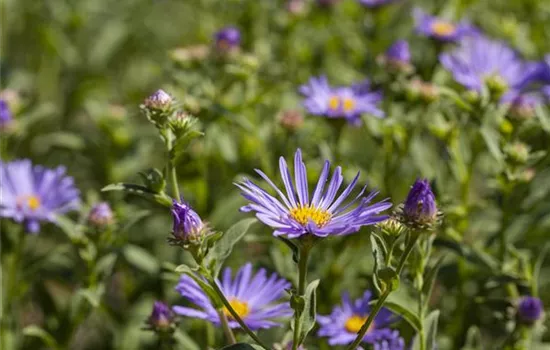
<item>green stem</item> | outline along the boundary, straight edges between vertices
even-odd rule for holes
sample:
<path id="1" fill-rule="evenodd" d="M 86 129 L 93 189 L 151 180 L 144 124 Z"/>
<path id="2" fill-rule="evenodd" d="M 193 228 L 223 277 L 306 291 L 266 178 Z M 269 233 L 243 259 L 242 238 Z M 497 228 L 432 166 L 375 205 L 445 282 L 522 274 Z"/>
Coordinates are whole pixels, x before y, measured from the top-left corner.
<path id="1" fill-rule="evenodd" d="M 355 350 L 359 346 L 372 323 L 388 297 L 392 291 L 391 289 L 386 289 L 380 297 L 375 305 L 369 314 L 367 319 L 359 331 L 357 336 L 354 341 L 346 350 Z M 417 241 L 420 233 L 418 232 L 413 232 L 409 237 L 408 242 L 398 264 L 396 272 L 397 272 L 397 276 L 400 276 L 405 264 Z"/>
<path id="2" fill-rule="evenodd" d="M 245 323 L 242 319 L 236 312 L 231 305 L 217 284 L 211 276 L 206 276 L 208 282 L 222 301 L 225 307 L 229 312 L 234 320 L 239 323 L 242 328 L 256 343 L 265 349 L 269 350 L 269 347 L 262 342 L 257 336 Z"/>
<path id="3" fill-rule="evenodd" d="M 222 310 L 218 310 L 218 312 L 223 330 L 226 337 L 230 345 L 236 344 L 236 339 L 231 328 L 230 328 L 227 317 L 223 311 Z"/>
<path id="4" fill-rule="evenodd" d="M 306 284 L 307 276 L 307 269 L 309 257 L 309 247 L 302 247 L 299 252 L 298 269 L 298 288 L 297 292 L 299 297 L 303 297 L 305 293 Z M 296 311 L 294 315 L 294 329 L 292 350 L 297 350 L 301 343 L 300 339 L 301 327 L 302 325 L 300 321 L 301 312 Z"/>
<path id="5" fill-rule="evenodd" d="M 181 199 L 179 191 L 178 183 L 177 174 L 176 168 L 174 162 L 169 155 L 168 170 L 172 187 L 172 194 L 178 201 Z M 167 130 L 166 137 L 166 146 L 170 154 L 173 146 L 173 133 L 169 130 Z"/>

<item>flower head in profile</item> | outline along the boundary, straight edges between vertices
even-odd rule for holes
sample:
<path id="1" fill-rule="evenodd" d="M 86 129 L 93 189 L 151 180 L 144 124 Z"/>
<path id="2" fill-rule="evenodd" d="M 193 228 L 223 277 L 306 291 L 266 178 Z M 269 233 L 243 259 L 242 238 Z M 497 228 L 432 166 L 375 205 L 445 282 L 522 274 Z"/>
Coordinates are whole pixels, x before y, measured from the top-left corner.
<path id="1" fill-rule="evenodd" d="M 488 86 L 490 90 L 495 91 L 501 94 L 507 91 L 512 90 L 521 91 L 528 82 L 529 84 L 539 65 L 523 61 L 517 54 L 517 53 L 505 44 L 499 41 L 495 41 L 482 36 L 477 36 L 466 39 L 460 43 L 459 47 L 450 52 L 440 55 L 440 61 L 445 68 L 452 73 L 455 80 L 460 84 L 470 90 L 481 91 L 484 85 Z"/>
<path id="2" fill-rule="evenodd" d="M 381 63 L 386 66 L 394 69 L 400 71 L 406 72 L 410 72 L 413 68 L 411 64 L 411 55 L 408 42 L 404 40 L 398 40 L 392 44 L 380 58 Z"/>
<path id="3" fill-rule="evenodd" d="M 30 160 L 17 160 L 9 163 L 0 162 L 0 216 L 12 218 L 17 222 L 24 223 L 27 231 L 31 233 L 38 233 L 42 221 L 55 222 L 56 216 L 78 208 L 80 203 L 79 196 L 79 190 L 75 187 L 73 177 L 66 176 L 64 167 L 58 167 L 54 169 L 49 169 L 37 165 L 33 166 Z"/>
<path id="4" fill-rule="evenodd" d="M 169 306 L 164 303 L 160 301 L 155 301 L 153 307 L 151 314 L 146 322 L 147 326 L 147 329 L 153 330 L 159 332 L 171 332 L 174 330 L 176 315 L 170 308 Z"/>
<path id="5" fill-rule="evenodd" d="M 520 321 L 529 324 L 531 324 L 541 319 L 543 315 L 544 311 L 544 307 L 542 302 L 540 298 L 529 296 L 525 296 L 519 300 L 517 308 L 517 314 Z"/>
<path id="6" fill-rule="evenodd" d="M 215 44 L 216 49 L 220 52 L 227 52 L 232 51 L 240 47 L 241 41 L 241 34 L 238 28 L 232 26 L 228 26 L 216 32 L 214 36 Z"/>
<path id="7" fill-rule="evenodd" d="M 13 120 L 12 113 L 7 102 L 3 99 L 0 98 L 0 129 L 3 129 L 7 127 L 12 121 Z"/>
<path id="8" fill-rule="evenodd" d="M 435 199 L 435 196 L 427 179 L 418 179 L 412 186 L 404 203 L 400 217 L 401 221 L 406 225 L 415 228 L 429 227 L 437 221 L 438 211 Z"/>
<path id="9" fill-rule="evenodd" d="M 338 345 L 344 345 L 352 343 L 356 337 L 359 331 L 367 319 L 371 308 L 369 304 L 373 293 L 366 291 L 362 297 L 354 301 L 350 299 L 349 294 L 345 293 L 342 297 L 342 304 L 334 308 L 331 314 L 326 316 L 320 315 L 317 318 L 320 328 L 317 334 L 322 337 L 328 337 L 328 342 L 331 346 Z M 370 344 L 379 344 L 384 341 L 389 342 L 396 338 L 399 338 L 399 333 L 392 330 L 389 325 L 396 320 L 396 316 L 392 314 L 389 310 L 382 308 L 376 316 L 373 322 L 364 337 L 363 341 Z M 384 349 L 383 347 L 378 349 Z"/>
<path id="10" fill-rule="evenodd" d="M 268 276 L 265 270 L 261 269 L 253 276 L 251 263 L 248 263 L 239 269 L 233 280 L 231 276 L 231 268 L 226 268 L 223 273 L 221 282 L 217 282 L 233 309 L 249 328 L 255 330 L 280 326 L 278 319 L 293 315 L 289 303 L 279 300 L 286 294 L 285 289 L 290 288 L 290 283 L 274 274 Z M 177 314 L 206 320 L 216 325 L 221 325 L 218 313 L 207 295 L 191 277 L 183 274 L 175 290 L 198 307 L 198 309 L 181 306 L 174 306 L 173 309 Z M 231 328 L 241 327 L 225 307 L 223 311 L 227 317 Z"/>
<path id="11" fill-rule="evenodd" d="M 173 202 L 172 209 L 173 226 L 172 231 L 173 239 L 174 243 L 186 244 L 198 241 L 203 234 L 206 228 L 198 214 L 186 202 L 182 201 L 179 202 L 174 200 Z"/>
<path id="12" fill-rule="evenodd" d="M 364 113 L 370 114 L 376 117 L 383 117 L 385 113 L 377 106 L 382 99 L 382 93 L 370 90 L 370 83 L 366 80 L 359 84 L 351 86 L 331 87 L 324 75 L 318 78 L 312 77 L 308 83 L 300 87 L 299 91 L 305 97 L 303 104 L 309 113 L 320 116 L 325 116 L 331 118 L 346 118 L 348 122 L 354 125 L 360 124 L 361 121 L 360 116 Z"/>
<path id="13" fill-rule="evenodd" d="M 378 214 L 391 207 L 391 203 L 384 201 L 372 205 L 368 205 L 378 192 L 373 192 L 363 197 L 366 186 L 356 195 L 354 199 L 344 204 L 358 182 L 359 172 L 349 185 L 338 195 L 338 190 L 342 187 L 343 179 L 341 166 L 336 168 L 328 185 L 325 189 L 329 174 L 330 163 L 326 160 L 314 191 L 311 195 L 308 187 L 306 167 L 302 159 L 301 149 L 297 149 L 294 159 L 294 170 L 295 180 L 294 184 L 285 159 L 281 157 L 279 163 L 280 171 L 286 194 L 281 191 L 261 170 L 255 170 L 272 188 L 277 193 L 279 200 L 246 178 L 236 186 L 242 190 L 242 194 L 250 203 L 240 209 L 245 212 L 256 212 L 256 217 L 265 224 L 274 228 L 274 236 L 285 236 L 289 238 L 295 238 L 308 234 L 320 237 L 325 237 L 331 235 L 343 235 L 356 232 L 363 226 L 372 225 L 384 220 L 388 217 Z"/>
<path id="14" fill-rule="evenodd" d="M 456 23 L 440 17 L 430 15 L 424 12 L 422 9 L 416 8 L 413 13 L 416 25 L 416 31 L 420 34 L 440 41 L 449 42 L 456 42 L 467 36 L 476 35 L 478 31 L 469 23 L 465 22 Z"/>
<path id="15" fill-rule="evenodd" d="M 96 227 L 102 227 L 107 226 L 113 223 L 114 217 L 113 212 L 111 208 L 107 202 L 101 202 L 94 205 L 90 211 L 88 215 L 88 222 L 92 225 Z"/>

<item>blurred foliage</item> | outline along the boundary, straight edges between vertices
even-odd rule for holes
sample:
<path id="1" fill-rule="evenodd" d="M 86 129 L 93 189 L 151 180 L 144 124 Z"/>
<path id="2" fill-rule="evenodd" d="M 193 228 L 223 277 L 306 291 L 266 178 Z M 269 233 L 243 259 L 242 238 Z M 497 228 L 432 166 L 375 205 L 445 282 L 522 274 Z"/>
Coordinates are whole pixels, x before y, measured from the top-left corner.
<path id="1" fill-rule="evenodd" d="M 438 45 L 414 34 L 411 13 L 414 5 L 456 19 L 467 18 L 493 37 L 505 39 L 528 59 L 539 60 L 550 51 L 550 1 L 526 0 L 403 1 L 377 10 L 367 10 L 352 0 L 344 0 L 326 10 L 309 1 L 303 14 L 290 14 L 281 0 L 50 0 L 7 0 L 3 1 L 1 75 L 2 90 L 16 91 L 18 99 L 9 102 L 16 113 L 14 125 L 2 134 L 2 161 L 26 157 L 44 166 L 66 165 L 81 191 L 85 205 L 63 226 L 46 225 L 38 236 L 27 236 L 18 289 L 22 299 L 16 330 L 3 344 L 24 349 L 56 348 L 89 349 L 154 349 L 154 335 L 140 330 L 155 299 L 182 304 L 174 288 L 178 277 L 173 267 L 190 259 L 185 253 L 165 243 L 171 229 L 170 211 L 137 196 L 99 190 L 111 183 L 127 182 L 142 183 L 137 173 L 164 166 L 165 153 L 156 131 L 137 109 L 144 98 L 160 87 L 172 93 L 185 109 L 197 117 L 205 136 L 192 141 L 177 166 L 183 197 L 216 229 L 225 230 L 244 217 L 237 209 L 245 203 L 232 183 L 260 168 L 271 178 L 277 178 L 279 155 L 289 159 L 298 146 L 304 151 L 312 184 L 325 158 L 343 166 L 347 181 L 360 169 L 363 182 L 400 204 L 415 178 L 422 176 L 432 180 L 446 219 L 434 243 L 437 257 L 445 255 L 429 306 L 440 309 L 438 349 L 487 349 L 507 332 L 506 306 L 497 302 L 505 298 L 501 286 L 515 282 L 523 295 L 534 285 L 545 303 L 550 306 L 550 264 L 541 260 L 538 273 L 533 268 L 550 230 L 550 156 L 543 152 L 550 148 L 548 109 L 542 108 L 538 117 L 518 123 L 499 110 L 463 112 L 457 105 L 461 91 L 437 62 Z M 357 128 L 308 115 L 296 129 L 280 122 L 286 111 L 302 111 L 297 87 L 317 74 L 326 74 L 334 84 L 348 84 L 369 76 L 387 94 L 383 104 L 387 119 L 364 117 L 364 126 Z M 318 313 L 327 314 L 346 290 L 355 298 L 371 287 L 373 265 L 368 228 L 357 234 L 324 241 L 311 257 L 310 279 L 321 279 L 318 291 Z M 430 102 L 412 101 L 392 91 L 393 78 L 376 64 L 376 59 L 394 40 L 404 38 L 410 42 L 418 77 L 447 89 L 449 97 Z M 237 267 L 250 260 L 291 280 L 296 279 L 290 249 L 272 238 L 270 229 L 257 224 L 235 248 L 227 263 Z M 183 350 L 222 346 L 221 333 L 205 322 L 184 318 L 175 336 Z M 83 238 L 100 239 L 84 231 L 87 212 L 101 198 L 110 202 L 116 212 L 117 224 L 101 236 L 106 241 L 90 244 Z M 212 33 L 227 25 L 236 25 L 244 36 L 241 52 L 231 57 L 219 57 L 212 53 Z M 9 266 L 19 228 L 14 222 L 2 219 L 0 240 L 3 266 Z M 530 146 L 532 159 L 527 167 L 512 166 L 505 147 L 519 138 Z M 498 261 L 498 235 L 507 235 L 512 257 L 502 269 Z M 265 341 L 278 342 L 284 335 L 283 328 L 261 332 Z M 399 323 L 403 335 L 410 340 L 415 332 L 405 321 Z M 508 175 L 521 168 L 527 180 L 510 181 Z M 330 349 L 325 341 L 310 340 L 311 349 Z"/>

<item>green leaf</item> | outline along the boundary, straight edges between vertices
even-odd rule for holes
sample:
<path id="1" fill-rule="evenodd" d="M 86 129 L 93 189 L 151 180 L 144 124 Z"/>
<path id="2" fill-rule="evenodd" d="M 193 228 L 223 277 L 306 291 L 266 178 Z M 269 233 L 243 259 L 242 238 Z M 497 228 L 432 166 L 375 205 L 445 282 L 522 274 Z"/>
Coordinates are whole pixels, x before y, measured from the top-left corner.
<path id="1" fill-rule="evenodd" d="M 405 306 L 392 301 L 386 301 L 383 306 L 404 318 L 417 332 L 420 328 L 421 322 L 417 314 Z"/>
<path id="2" fill-rule="evenodd" d="M 483 347 L 481 334 L 479 328 L 476 326 L 471 326 L 468 330 L 466 336 L 465 344 L 462 350 L 480 350 L 484 349 Z"/>
<path id="3" fill-rule="evenodd" d="M 220 349 L 221 350 L 262 350 L 263 348 L 259 346 L 251 344 L 243 343 L 237 343 L 237 344 L 226 346 Z"/>
<path id="4" fill-rule="evenodd" d="M 100 258 L 96 264 L 94 271 L 96 273 L 102 273 L 109 274 L 112 269 L 117 259 L 117 254 L 113 253 L 109 253 Z"/>
<path id="5" fill-rule="evenodd" d="M 200 346 L 185 332 L 180 328 L 177 328 L 174 334 L 174 338 L 180 347 L 178 348 L 189 350 L 201 350 Z"/>
<path id="6" fill-rule="evenodd" d="M 97 288 L 93 289 L 82 289 L 78 290 L 77 294 L 81 296 L 86 300 L 87 300 L 90 305 L 95 308 L 99 307 L 101 300 L 105 290 L 103 285 L 99 285 Z"/>
<path id="7" fill-rule="evenodd" d="M 386 267 L 385 261 L 387 253 L 387 248 L 385 247 L 384 240 L 379 236 L 372 232 L 370 239 L 371 243 L 371 247 L 374 259 L 374 279 L 373 279 L 375 287 L 379 293 L 382 293 L 383 287 L 379 278 L 378 273 L 380 270 Z"/>
<path id="8" fill-rule="evenodd" d="M 306 288 L 304 298 L 304 309 L 301 313 L 298 321 L 301 325 L 299 337 L 299 343 L 303 342 L 307 335 L 315 325 L 316 317 L 316 290 L 319 284 L 319 280 L 313 280 Z"/>
<path id="9" fill-rule="evenodd" d="M 223 308 L 223 303 L 213 288 L 207 282 L 203 277 L 197 275 L 198 269 L 192 268 L 187 265 L 183 264 L 176 267 L 175 271 L 178 273 L 182 273 L 187 275 L 193 279 L 202 289 L 209 297 L 214 304 L 216 308 Z"/>
<path id="10" fill-rule="evenodd" d="M 542 129 L 548 133 L 550 133 L 550 117 L 547 112 L 546 108 L 538 104 L 535 108 L 536 115 L 541 125 Z"/>
<path id="11" fill-rule="evenodd" d="M 123 249 L 123 254 L 127 261 L 132 265 L 142 271 L 146 272 L 150 274 L 155 274 L 159 271 L 160 265 L 156 258 L 150 253 L 146 250 L 136 245 L 128 244 Z"/>
<path id="12" fill-rule="evenodd" d="M 533 268 L 532 281 L 532 295 L 537 297 L 538 293 L 538 283 L 540 275 L 540 271 L 541 271 L 544 260 L 550 248 L 550 242 L 547 242 L 543 247 L 537 258 Z"/>
<path id="13" fill-rule="evenodd" d="M 23 335 L 31 337 L 36 337 L 42 340 L 46 346 L 50 349 L 60 349 L 59 345 L 51 334 L 45 330 L 35 325 L 31 325 L 26 327 L 22 331 Z"/>
<path id="14" fill-rule="evenodd" d="M 499 134 L 493 129 L 486 126 L 481 126 L 480 132 L 489 150 L 489 151 L 498 162 L 499 164 L 503 164 L 504 156 L 501 151 L 499 138 Z"/>
<path id="15" fill-rule="evenodd" d="M 137 184 L 119 183 L 115 184 L 111 184 L 107 186 L 102 189 L 103 192 L 112 191 L 122 191 L 128 193 L 135 194 L 154 201 L 158 203 L 167 207 L 172 207 L 172 199 L 164 193 L 159 194 L 154 192 L 146 187 Z"/>
<path id="16" fill-rule="evenodd" d="M 227 230 L 209 251 L 205 259 L 206 266 L 212 266 L 213 270 L 213 276 L 217 277 L 225 260 L 231 253 L 235 244 L 243 238 L 250 228 L 251 225 L 257 221 L 253 218 L 249 218 L 240 221 Z"/>

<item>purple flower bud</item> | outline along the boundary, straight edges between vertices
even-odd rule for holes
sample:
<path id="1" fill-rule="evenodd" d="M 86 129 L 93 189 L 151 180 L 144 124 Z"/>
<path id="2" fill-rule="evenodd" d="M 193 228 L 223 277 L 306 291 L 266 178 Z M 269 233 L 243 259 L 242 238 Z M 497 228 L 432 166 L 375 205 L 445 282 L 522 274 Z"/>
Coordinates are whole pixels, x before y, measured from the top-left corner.
<path id="1" fill-rule="evenodd" d="M 98 227 L 103 227 L 113 223 L 114 216 L 110 206 L 107 202 L 100 202 L 93 206 L 89 213 L 88 218 L 88 222 L 92 225 Z"/>
<path id="2" fill-rule="evenodd" d="M 517 308 L 517 313 L 520 321 L 529 324 L 533 323 L 541 319 L 544 309 L 542 301 L 538 297 L 526 296 L 519 301 Z"/>
<path id="3" fill-rule="evenodd" d="M 241 41 L 241 37 L 240 30 L 233 26 L 229 26 L 222 29 L 216 33 L 214 37 L 216 49 L 221 52 L 225 52 L 232 51 L 240 46 Z"/>
<path id="4" fill-rule="evenodd" d="M 385 55 L 387 60 L 393 62 L 404 64 L 410 64 L 411 56 L 410 52 L 408 42 L 404 40 L 398 40 L 388 48 Z"/>
<path id="5" fill-rule="evenodd" d="M 2 129 L 8 126 L 12 121 L 13 120 L 11 111 L 7 103 L 4 99 L 0 99 L 0 129 Z"/>
<path id="6" fill-rule="evenodd" d="M 437 218 L 437 214 L 438 212 L 434 195 L 427 179 L 419 179 L 413 185 L 405 201 L 403 209 L 403 216 L 408 223 L 422 225 L 434 223 Z"/>
<path id="7" fill-rule="evenodd" d="M 174 237 L 174 240 L 180 243 L 187 243 L 195 240 L 199 238 L 204 228 L 204 225 L 199 215 L 186 203 L 182 201 L 181 203 L 174 200 L 172 208 L 173 224 L 173 228 L 172 233 Z"/>
<path id="8" fill-rule="evenodd" d="M 147 98 L 144 103 L 145 107 L 152 109 L 161 110 L 163 110 L 170 106 L 172 102 L 172 97 L 162 89 L 159 89 L 154 93 Z"/>
<path id="9" fill-rule="evenodd" d="M 175 325 L 175 314 L 168 305 L 164 303 L 159 301 L 155 301 L 152 312 L 147 321 L 149 328 L 156 331 L 169 331 L 173 329 L 173 325 Z"/>

